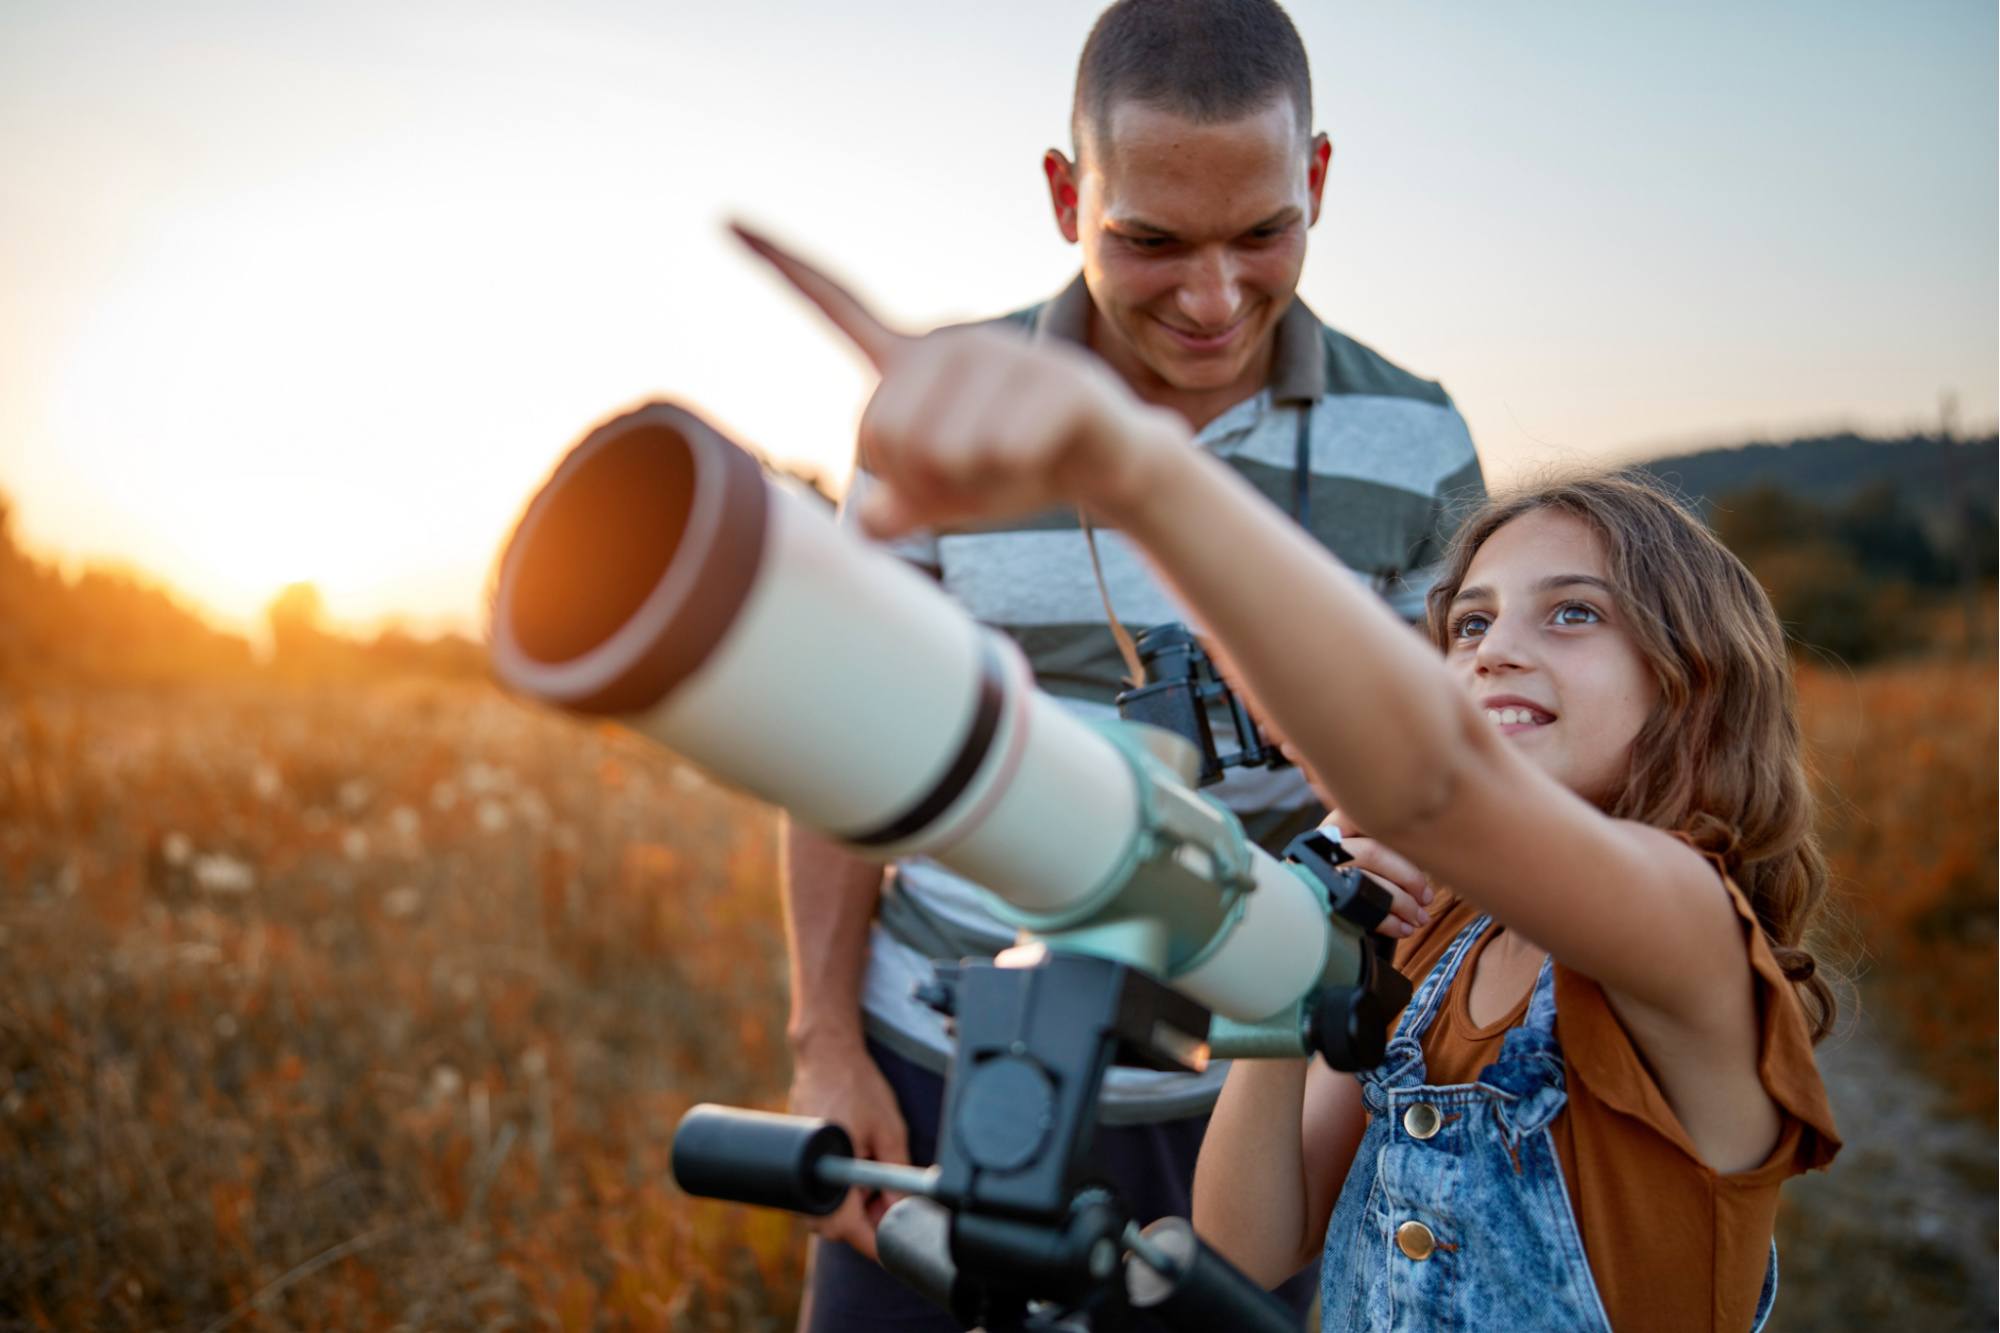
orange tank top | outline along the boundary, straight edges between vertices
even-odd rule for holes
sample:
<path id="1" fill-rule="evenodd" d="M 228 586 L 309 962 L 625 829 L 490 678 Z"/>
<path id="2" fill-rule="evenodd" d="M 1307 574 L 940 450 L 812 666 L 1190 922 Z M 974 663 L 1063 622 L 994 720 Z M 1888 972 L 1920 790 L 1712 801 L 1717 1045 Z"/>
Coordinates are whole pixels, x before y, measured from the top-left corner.
<path id="1" fill-rule="evenodd" d="M 1807 1019 L 1740 890 L 1727 884 L 1742 923 L 1761 1017 L 1760 1075 L 1782 1116 L 1779 1140 L 1762 1164 L 1746 1171 L 1722 1175 L 1704 1164 L 1596 981 L 1556 964 L 1556 1034 L 1564 1059 L 1568 1103 L 1550 1127 L 1593 1278 L 1614 1328 L 1621 1330 L 1749 1329 L 1765 1273 L 1781 1183 L 1790 1176 L 1828 1164 L 1841 1146 L 1812 1051 Z M 1479 955 L 1497 932 L 1490 930 L 1467 959 L 1422 1043 L 1430 1084 L 1471 1083 L 1497 1058 L 1505 1032 L 1525 1017 L 1528 995 L 1504 1018 L 1482 1027 L 1473 1023 L 1466 1003 Z M 1479 911 L 1445 891 L 1432 904 L 1432 923 L 1399 944 L 1395 963 L 1417 985 Z"/>

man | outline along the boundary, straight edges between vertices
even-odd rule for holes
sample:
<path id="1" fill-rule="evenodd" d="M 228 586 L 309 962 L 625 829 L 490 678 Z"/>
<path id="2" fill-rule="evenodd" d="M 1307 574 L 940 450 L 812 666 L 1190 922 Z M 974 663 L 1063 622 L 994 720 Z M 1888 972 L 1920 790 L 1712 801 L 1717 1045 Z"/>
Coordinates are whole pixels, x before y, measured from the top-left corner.
<path id="1" fill-rule="evenodd" d="M 1143 400 L 1180 413 L 1198 433 L 1196 442 L 1234 465 L 1413 619 L 1459 504 L 1484 495 L 1472 442 L 1445 394 L 1322 324 L 1294 297 L 1309 228 L 1317 220 L 1331 146 L 1313 132 L 1307 58 L 1294 28 L 1272 0 L 1120 0 L 1099 18 L 1081 56 L 1073 112 L 1074 160 L 1052 148 L 1043 163 L 1057 229 L 1082 251 L 1083 274 L 1055 299 L 1005 318 L 1029 337 L 1067 339 L 1102 357 Z M 973 887 L 928 862 L 881 869 L 800 828 L 787 828 L 786 923 L 792 963 L 792 1109 L 844 1124 L 861 1155 L 887 1161 L 932 1161 L 949 1041 L 942 1020 L 911 995 L 935 959 L 989 954 L 1013 941 L 1011 931 L 985 912 Z M 896 542 L 893 549 L 937 577 L 978 619 L 1010 633 L 1028 656 L 1042 689 L 1106 715 L 1125 672 L 1104 603 L 1131 629 L 1185 617 L 1116 533 L 1099 533 L 1103 591 L 1074 513 L 1054 513 L 1000 530 L 939 531 Z M 1107 1085 L 1093 1153 L 1141 1219 L 1187 1212 L 1196 1152 L 1223 1070 L 1196 1076 L 1116 1069 Z M 955 1327 L 872 1263 L 875 1226 L 888 1201 L 856 1194 L 819 1227 L 802 1326 L 815 1331 Z M 1240 770 L 1210 791 L 1238 811 L 1249 834 L 1274 851 L 1321 815 L 1297 771 Z M 845 514 L 869 485 L 859 473 Z"/>

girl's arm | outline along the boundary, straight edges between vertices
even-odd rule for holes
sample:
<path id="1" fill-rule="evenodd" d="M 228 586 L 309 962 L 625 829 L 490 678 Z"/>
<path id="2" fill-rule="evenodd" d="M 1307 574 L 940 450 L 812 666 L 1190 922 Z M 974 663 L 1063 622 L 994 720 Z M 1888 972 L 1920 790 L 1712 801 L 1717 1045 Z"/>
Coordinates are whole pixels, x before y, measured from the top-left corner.
<path id="1" fill-rule="evenodd" d="M 1754 1067 L 1753 997 L 1735 913 L 1705 861 L 1666 832 L 1610 819 L 1533 766 L 1475 709 L 1434 651 L 1342 566 L 1225 466 L 1193 447 L 1184 420 L 1143 402 L 1089 353 L 978 328 L 913 339 L 887 329 L 838 284 L 758 236 L 743 238 L 823 310 L 883 373 L 861 422 L 857 444 L 881 485 L 862 505 L 863 524 L 880 537 L 928 524 L 1013 515 L 1078 501 L 1127 531 L 1227 652 L 1248 685 L 1351 819 L 1421 868 L 1607 989 L 1650 1057 L 1726 1048 L 1733 1069 L 1747 1037 Z"/>
<path id="2" fill-rule="evenodd" d="M 1693 1020 L 1711 1013 L 1716 996 L 1741 999 L 1744 967 L 1737 920 L 1707 861 L 1666 832 L 1607 817 L 1529 762 L 1476 708 L 1433 649 L 1295 525 L 1285 521 L 1236 473 L 1197 450 L 1152 445 L 1147 470 L 1113 514 L 1227 652 L 1236 671 L 1351 821 L 1572 967 L 1645 1006 Z"/>
<path id="3" fill-rule="evenodd" d="M 1315 1060 L 1239 1060 L 1232 1065 L 1204 1136 L 1193 1185 L 1193 1225 L 1203 1240 L 1268 1290 L 1292 1276 L 1321 1251 L 1330 1214 L 1366 1125 L 1358 1083 Z"/>

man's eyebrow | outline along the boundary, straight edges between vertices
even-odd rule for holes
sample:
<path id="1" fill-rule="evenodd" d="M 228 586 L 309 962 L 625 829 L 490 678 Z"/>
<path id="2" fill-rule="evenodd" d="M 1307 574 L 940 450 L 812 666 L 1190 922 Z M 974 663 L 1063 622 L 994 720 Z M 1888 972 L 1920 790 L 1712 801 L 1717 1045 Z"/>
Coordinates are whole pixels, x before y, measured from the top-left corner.
<path id="1" fill-rule="evenodd" d="M 1303 210 L 1295 204 L 1281 209 L 1268 217 L 1253 224 L 1246 231 L 1262 230 L 1287 225 L 1303 216 Z"/>
<path id="2" fill-rule="evenodd" d="M 1571 586 L 1581 585 L 1595 587 L 1610 595 L 1615 595 L 1615 590 L 1609 582 L 1596 576 L 1579 573 L 1565 573 L 1546 576 L 1538 581 L 1531 587 L 1533 592 L 1540 594 Z M 1492 600 L 1492 590 L 1483 584 L 1461 588 L 1451 601 L 1454 605 L 1462 601 L 1477 601 Z"/>
<path id="3" fill-rule="evenodd" d="M 1106 219 L 1106 225 L 1115 231 L 1137 233 L 1153 237 L 1176 239 L 1178 234 L 1168 228 L 1139 219 L 1113 216 Z M 1302 209 L 1296 204 L 1288 206 L 1265 218 L 1253 223 L 1243 230 L 1247 232 L 1285 226 L 1303 216 Z"/>
<path id="4" fill-rule="evenodd" d="M 1176 234 L 1169 229 L 1135 218 L 1110 217 L 1106 219 L 1106 226 L 1118 231 L 1143 233 L 1152 236 L 1171 238 Z"/>

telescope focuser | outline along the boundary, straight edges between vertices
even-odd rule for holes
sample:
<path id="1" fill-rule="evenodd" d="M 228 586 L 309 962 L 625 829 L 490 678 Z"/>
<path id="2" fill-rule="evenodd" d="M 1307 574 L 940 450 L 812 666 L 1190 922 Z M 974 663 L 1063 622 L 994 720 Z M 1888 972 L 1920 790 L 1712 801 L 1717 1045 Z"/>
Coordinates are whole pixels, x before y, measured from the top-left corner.
<path id="1" fill-rule="evenodd" d="M 1322 829 L 1313 829 L 1297 836 L 1286 847 L 1282 859 L 1305 867 L 1325 886 L 1329 894 L 1331 910 L 1363 932 L 1372 933 L 1391 912 L 1393 901 L 1390 892 L 1352 865 L 1354 857 L 1345 850 L 1337 836 Z M 1376 936 L 1378 947 L 1387 937 Z"/>
<path id="2" fill-rule="evenodd" d="M 1350 984 L 1320 987 L 1308 1002 L 1303 1015 L 1307 1045 L 1320 1053 L 1332 1069 L 1352 1071 L 1376 1067 L 1384 1058 L 1389 1027 L 1413 994 L 1409 981 L 1393 967 L 1394 940 L 1375 931 L 1392 909 L 1391 893 L 1356 867 L 1336 836 L 1320 828 L 1299 835 L 1285 848 L 1284 859 L 1307 870 L 1327 889 L 1331 911 L 1361 930 L 1371 945 L 1360 951 L 1359 973 Z"/>

